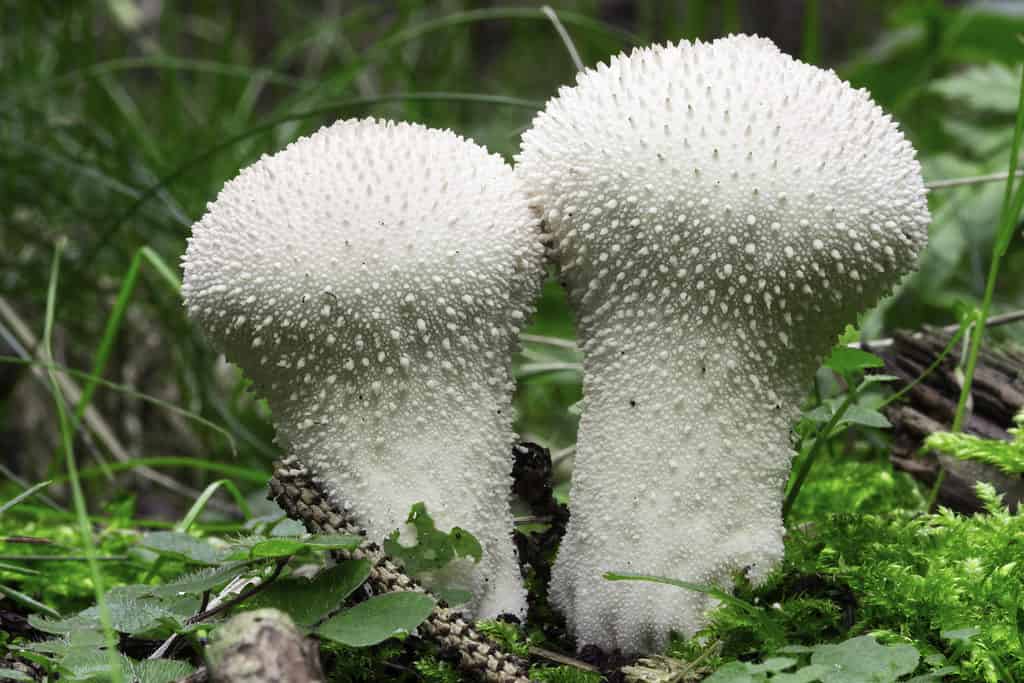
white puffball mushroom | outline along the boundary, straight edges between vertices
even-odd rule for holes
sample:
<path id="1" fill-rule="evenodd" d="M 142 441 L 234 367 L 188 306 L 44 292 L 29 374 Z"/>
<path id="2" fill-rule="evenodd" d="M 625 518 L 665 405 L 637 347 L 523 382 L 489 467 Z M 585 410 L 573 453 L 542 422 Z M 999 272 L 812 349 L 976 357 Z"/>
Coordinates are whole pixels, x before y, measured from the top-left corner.
<path id="1" fill-rule="evenodd" d="M 552 596 L 579 641 L 630 652 L 660 650 L 671 630 L 694 634 L 713 601 L 704 594 L 653 583 L 605 581 L 601 574 L 611 571 L 658 575 L 704 584 L 730 585 L 735 570 L 761 581 L 783 556 L 781 505 L 791 460 L 790 429 L 817 367 L 846 324 L 885 295 L 911 270 L 926 243 L 929 214 L 916 153 L 895 124 L 868 96 L 827 71 L 793 60 L 765 39 L 739 35 L 708 42 L 641 48 L 579 75 L 576 86 L 561 89 L 525 134 L 516 169 L 553 236 L 584 352 L 584 396 L 571 494 L 571 519 L 553 571 Z"/>
<path id="2" fill-rule="evenodd" d="M 521 329 L 530 315 L 544 275 L 540 227 L 509 164 L 450 131 L 367 119 L 340 121 L 259 160 L 228 182 L 193 230 L 184 259 L 183 291 L 188 311 L 214 343 L 255 382 L 255 390 L 270 402 L 279 442 L 309 468 L 341 508 L 351 511 L 377 543 L 399 527 L 403 543 L 409 544 L 416 531 L 405 523 L 412 504 L 423 501 L 440 530 L 460 526 L 475 535 L 484 549 L 479 565 L 461 557 L 426 580 L 428 586 L 472 590 L 469 612 L 479 617 L 525 613 L 525 596 L 512 539 L 513 521 L 510 508 L 512 424 L 510 361 Z"/>

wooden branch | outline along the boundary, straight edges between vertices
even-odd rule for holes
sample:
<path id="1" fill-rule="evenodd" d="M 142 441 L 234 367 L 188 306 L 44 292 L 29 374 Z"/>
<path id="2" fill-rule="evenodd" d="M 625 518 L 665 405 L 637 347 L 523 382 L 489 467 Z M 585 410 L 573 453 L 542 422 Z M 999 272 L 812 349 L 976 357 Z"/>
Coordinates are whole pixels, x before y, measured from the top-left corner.
<path id="1" fill-rule="evenodd" d="M 1024 501 L 1024 479 L 1010 476 L 989 465 L 965 461 L 933 452 L 919 453 L 928 435 L 950 429 L 961 389 L 957 364 L 962 350 L 959 342 L 933 372 L 913 387 L 901 401 L 888 405 L 884 410 L 893 427 L 890 460 L 894 466 L 929 486 L 933 485 L 941 469 L 947 472 L 937 498 L 940 504 L 962 513 L 974 513 L 982 508 L 974 490 L 976 481 L 990 482 L 1004 495 L 1008 503 L 1015 506 Z M 1013 425 L 1013 418 L 1024 406 L 1024 355 L 1011 350 L 997 352 L 990 349 L 981 352 L 972 387 L 972 407 L 963 431 L 988 439 L 1011 440 L 1007 429 Z M 880 348 L 868 345 L 868 349 L 880 356 L 885 362 L 884 372 L 901 378 L 895 388 L 901 388 L 913 382 L 938 358 L 951 339 L 953 332 L 944 328 L 913 333 L 897 332 L 889 345 Z"/>

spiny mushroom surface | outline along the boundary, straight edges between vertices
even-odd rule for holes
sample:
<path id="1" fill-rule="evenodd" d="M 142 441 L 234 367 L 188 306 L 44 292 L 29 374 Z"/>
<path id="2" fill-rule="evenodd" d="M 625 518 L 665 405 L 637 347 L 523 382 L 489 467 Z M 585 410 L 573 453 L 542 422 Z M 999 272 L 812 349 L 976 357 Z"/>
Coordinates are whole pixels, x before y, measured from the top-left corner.
<path id="1" fill-rule="evenodd" d="M 194 228 L 184 260 L 184 293 L 188 311 L 215 344 L 251 378 L 272 409 L 279 442 L 311 470 L 340 505 L 351 511 L 377 542 L 399 527 L 407 544 L 416 531 L 404 523 L 412 505 L 422 500 L 440 529 L 459 526 L 473 533 L 484 547 L 479 565 L 463 557 L 423 581 L 431 586 L 472 590 L 471 612 L 482 617 L 525 613 L 525 597 L 511 536 L 513 524 L 509 503 L 512 432 L 510 359 L 543 279 L 543 250 L 538 223 L 511 168 L 497 156 L 451 132 L 366 119 L 341 121 L 252 164 L 227 184 Z"/>
<path id="2" fill-rule="evenodd" d="M 929 218 L 923 184 L 912 146 L 864 90 L 855 90 L 832 73 L 791 59 L 766 39 L 734 35 L 713 42 L 641 48 L 579 75 L 576 86 L 561 89 L 525 134 L 516 169 L 554 238 L 584 352 L 584 397 L 571 495 L 571 520 L 554 568 L 552 595 L 579 641 L 632 652 L 661 648 L 671 628 L 689 635 L 703 625 L 709 597 L 660 584 L 603 581 L 605 571 L 651 574 L 697 582 L 730 585 L 734 571 L 743 570 L 755 581 L 763 579 L 783 555 L 782 496 L 791 461 L 790 426 L 818 365 L 845 326 L 892 289 L 912 269 L 926 241 Z"/>

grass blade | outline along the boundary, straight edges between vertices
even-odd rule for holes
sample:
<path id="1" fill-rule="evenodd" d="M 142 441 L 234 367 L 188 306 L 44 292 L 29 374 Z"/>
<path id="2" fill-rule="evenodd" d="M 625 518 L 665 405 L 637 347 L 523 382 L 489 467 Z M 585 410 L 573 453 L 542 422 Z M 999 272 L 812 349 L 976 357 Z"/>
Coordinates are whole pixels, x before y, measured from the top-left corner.
<path id="1" fill-rule="evenodd" d="M 95 355 L 91 371 L 83 387 L 75 412 L 72 424 L 76 431 L 104 372 L 111 353 L 127 308 L 134 292 L 143 260 L 149 263 L 176 295 L 180 290 L 180 282 L 176 274 L 171 270 L 157 253 L 146 245 L 137 250 L 124 277 L 114 306 L 109 317 Z"/>
<path id="2" fill-rule="evenodd" d="M 55 370 L 51 368 L 47 371 L 59 422 L 62 448 L 64 452 L 78 526 L 93 584 L 101 624 L 106 642 L 111 676 L 115 683 L 121 683 L 123 679 L 117 647 L 118 639 L 113 629 L 111 615 L 105 599 L 104 577 L 97 559 L 98 555 L 94 540 L 75 460 L 71 425 L 65 406 L 65 402 Z M 63 239 L 56 246 L 53 259 L 47 293 L 43 346 L 47 360 L 52 360 L 52 335 L 61 257 L 64 245 Z"/>
<path id="3" fill-rule="evenodd" d="M 31 496 L 52 484 L 53 480 L 47 480 L 34 485 L 3 504 L 0 508 L 0 516 L 2 516 L 5 512 Z"/>
<path id="4" fill-rule="evenodd" d="M 194 503 L 181 521 L 174 527 L 174 531 L 185 533 L 197 519 L 212 496 L 223 486 L 232 496 L 246 519 L 251 519 L 252 515 L 251 511 L 243 496 L 234 483 L 227 479 L 220 479 L 208 485 Z"/>

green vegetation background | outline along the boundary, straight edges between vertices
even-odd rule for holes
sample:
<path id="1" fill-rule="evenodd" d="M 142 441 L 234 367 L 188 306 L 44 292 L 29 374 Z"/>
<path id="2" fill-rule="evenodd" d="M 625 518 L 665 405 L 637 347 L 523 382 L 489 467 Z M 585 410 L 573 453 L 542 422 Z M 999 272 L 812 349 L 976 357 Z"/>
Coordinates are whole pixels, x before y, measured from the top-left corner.
<path id="1" fill-rule="evenodd" d="M 37 343 L 28 345 L 9 315 L 1 319 L 0 352 L 6 357 L 46 357 L 84 374 L 71 378 L 86 396 L 69 404 L 72 425 L 91 407 L 110 431 L 112 442 L 91 430 L 74 440 L 86 505 L 105 526 L 100 550 L 117 557 L 133 544 L 128 530 L 179 519 L 209 484 L 225 476 L 235 481 L 258 514 L 263 485 L 276 452 L 268 414 L 235 370 L 222 364 L 184 315 L 175 281 L 190 224 L 238 169 L 337 118 L 373 115 L 451 128 L 510 158 L 533 115 L 576 71 L 563 44 L 538 5 L 509 6 L 482 2 L 171 2 L 4 0 L 0 7 L 0 297 Z M 1016 109 L 1024 3 L 980 3 L 971 7 L 935 1 L 579 2 L 553 3 L 587 66 L 635 45 L 745 31 L 770 36 L 787 52 L 837 71 L 894 115 L 917 148 L 928 181 L 1005 171 Z M 997 598 L 990 576 L 973 584 L 962 563 L 990 561 L 1003 568 L 1002 543 L 1018 543 L 1022 533 L 1011 515 L 1006 538 L 954 518 L 958 539 L 909 558 L 915 533 L 932 534 L 933 518 L 911 522 L 902 515 L 921 512 L 923 497 L 911 480 L 890 470 L 884 430 L 863 429 L 841 443 L 815 469 L 794 509 L 797 520 L 815 520 L 826 531 L 809 546 L 792 544 L 789 575 L 827 576 L 854 591 L 890 591 L 939 557 L 947 576 L 934 569 L 919 587 L 921 603 L 884 604 L 848 624 L 833 601 L 793 607 L 775 641 L 727 629 L 734 656 L 755 654 L 820 633 L 832 638 L 876 629 L 914 643 L 922 653 L 952 651 L 939 632 L 996 623 L 983 648 L 1010 651 L 1002 665 L 1024 679 L 1024 647 L 1010 642 L 1022 581 L 1017 568 Z M 921 269 L 898 294 L 864 319 L 861 332 L 870 338 L 893 328 L 955 322 L 982 299 L 1004 186 L 994 183 L 934 190 L 931 244 Z M 0 534 L 49 537 L 71 556 L 81 549 L 64 483 L 70 473 L 46 374 L 12 361 L 0 366 L 0 503 L 40 480 L 57 481 L 47 492 L 0 516 Z M 520 434 L 554 450 L 561 495 L 568 483 L 576 423 L 571 407 L 581 397 L 578 357 L 570 350 L 530 342 L 516 362 Z M 63 614 L 91 603 L 91 575 L 84 563 L 58 563 L 60 581 L 34 581 L 14 571 L 0 576 Z M 574 323 L 554 280 L 547 285 L 529 333 L 571 339 Z M 1016 237 L 1005 257 L 996 291 L 995 312 L 1024 303 L 1024 247 Z M 238 507 L 221 486 L 197 528 L 234 530 Z M 983 611 L 1003 602 L 1011 621 L 938 599 L 963 581 Z M 981 653 L 967 676 L 1001 676 Z M 140 580 L 138 569 L 106 566 L 113 580 Z M 58 244 L 62 247 L 59 286 L 50 293 L 51 267 Z M 839 391 L 824 372 L 817 388 L 826 395 Z M 26 549 L 0 543 L 4 563 Z M 1000 338 L 1024 338 L 1013 326 L 994 332 Z M 844 561 L 825 567 L 829 547 Z M 96 383 L 97 377 L 135 391 Z"/>

